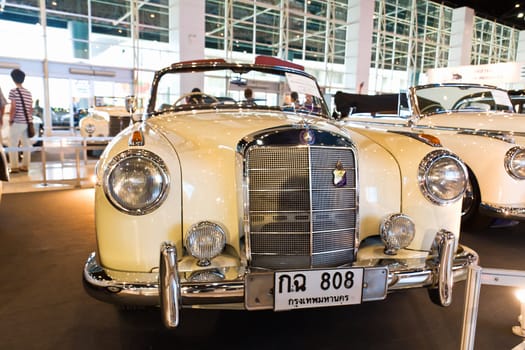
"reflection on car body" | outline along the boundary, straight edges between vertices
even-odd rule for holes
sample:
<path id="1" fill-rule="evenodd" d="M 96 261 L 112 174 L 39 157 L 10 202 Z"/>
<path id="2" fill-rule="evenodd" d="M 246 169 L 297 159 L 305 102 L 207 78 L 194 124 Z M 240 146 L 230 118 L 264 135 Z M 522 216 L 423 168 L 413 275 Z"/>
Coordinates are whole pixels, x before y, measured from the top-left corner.
<path id="1" fill-rule="evenodd" d="M 7 182 L 10 178 L 9 177 L 8 162 L 3 147 L 0 147 L 0 201 L 1 203 L 3 188 L 3 182 Z"/>
<path id="2" fill-rule="evenodd" d="M 508 92 L 510 97 L 516 113 L 521 113 L 525 115 L 525 90 L 509 90 Z"/>
<path id="3" fill-rule="evenodd" d="M 451 304 L 453 283 L 465 278 L 468 266 L 477 262 L 477 253 L 460 244 L 461 200 L 467 185 L 466 168 L 456 155 L 441 146 L 438 139 L 342 126 L 330 118 L 328 109 L 315 79 L 303 70 L 289 67 L 288 62 L 258 56 L 254 64 L 228 63 L 221 59 L 177 63 L 156 72 L 146 113 L 133 116 L 134 123 L 112 139 L 97 163 L 95 193 L 96 251 L 89 256 L 82 272 L 87 293 L 109 303 L 159 306 L 166 327 L 177 327 L 185 307 L 287 310 L 301 308 L 346 305 L 384 299 L 389 292 L 407 288 L 427 287 L 434 301 L 445 306 Z M 229 80 L 241 75 L 248 87 L 263 87 L 267 94 L 257 104 L 215 100 L 199 104 L 187 104 L 179 83 L 201 72 L 213 77 L 202 91 L 209 96 L 228 96 L 237 101 L 242 101 L 243 88 Z M 291 91 L 297 91 L 302 99 L 309 93 L 319 107 L 316 111 L 289 109 L 284 100 Z M 129 98 L 129 109 L 133 111 L 133 98 Z"/>
<path id="4" fill-rule="evenodd" d="M 337 107 L 345 123 L 355 125 L 381 127 L 390 130 L 405 130 L 429 133 L 438 137 L 444 145 L 459 155 L 468 167 L 470 180 L 469 189 L 464 199 L 464 223 L 472 223 L 479 210 L 490 216 L 521 220 L 525 220 L 525 130 L 524 115 L 513 113 L 513 104 L 505 90 L 485 85 L 455 83 L 419 86 L 409 89 L 408 93 L 369 96 L 341 93 L 335 97 Z"/>

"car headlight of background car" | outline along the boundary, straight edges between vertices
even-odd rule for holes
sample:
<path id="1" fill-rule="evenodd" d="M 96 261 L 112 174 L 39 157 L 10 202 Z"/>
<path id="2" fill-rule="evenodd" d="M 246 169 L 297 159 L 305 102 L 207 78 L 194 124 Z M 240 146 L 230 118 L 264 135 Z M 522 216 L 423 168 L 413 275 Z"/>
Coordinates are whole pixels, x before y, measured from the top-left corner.
<path id="1" fill-rule="evenodd" d="M 507 151 L 504 161 L 504 165 L 506 170 L 512 177 L 516 179 L 521 180 L 525 179 L 525 149 L 519 146 L 515 146 Z"/>
<path id="2" fill-rule="evenodd" d="M 133 215 L 143 215 L 149 213 L 159 207 L 165 199 L 169 186 L 169 177 L 166 166 L 162 159 L 150 151 L 138 149 L 124 151 L 115 156 L 110 162 L 105 170 L 103 186 L 105 194 L 112 204 L 118 209 L 126 213 Z"/>
<path id="3" fill-rule="evenodd" d="M 465 191 L 468 179 L 467 171 L 465 166 L 461 160 L 455 155 L 449 152 L 442 150 L 436 150 L 428 154 L 421 162 L 419 166 L 419 172 L 418 177 L 421 190 L 425 197 L 435 204 L 444 205 L 455 202 L 462 197 Z"/>

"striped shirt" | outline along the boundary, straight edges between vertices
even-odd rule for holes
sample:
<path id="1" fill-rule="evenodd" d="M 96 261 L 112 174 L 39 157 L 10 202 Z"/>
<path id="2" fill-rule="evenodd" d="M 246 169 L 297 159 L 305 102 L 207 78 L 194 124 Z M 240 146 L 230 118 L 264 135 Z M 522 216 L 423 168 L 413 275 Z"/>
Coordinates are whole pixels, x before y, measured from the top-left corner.
<path id="1" fill-rule="evenodd" d="M 30 121 L 32 121 L 32 95 L 30 91 L 22 87 L 18 88 L 20 89 L 15 88 L 11 89 L 9 93 L 9 99 L 15 102 L 15 109 L 16 107 L 14 118 L 14 123 L 20 123 L 27 124 L 26 119 L 21 98 L 18 90 L 19 90 L 24 99 L 25 109 L 26 107 L 27 115 Z"/>

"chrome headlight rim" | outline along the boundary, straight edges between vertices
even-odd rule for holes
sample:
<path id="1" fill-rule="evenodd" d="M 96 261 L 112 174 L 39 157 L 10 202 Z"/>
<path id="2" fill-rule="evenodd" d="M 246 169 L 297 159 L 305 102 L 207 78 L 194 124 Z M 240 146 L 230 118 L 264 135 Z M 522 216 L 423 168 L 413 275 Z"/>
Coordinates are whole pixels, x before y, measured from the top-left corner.
<path id="1" fill-rule="evenodd" d="M 465 165 L 458 156 L 446 150 L 441 149 L 433 151 L 426 155 L 419 165 L 418 174 L 418 180 L 422 194 L 431 202 L 440 206 L 444 206 L 456 202 L 462 198 L 465 192 L 468 181 L 468 172 Z M 464 185 L 460 191 L 450 198 L 445 198 L 439 197 L 436 193 L 431 190 L 429 181 L 429 174 L 433 167 L 439 162 L 444 159 L 453 160 L 461 171 L 464 177 Z"/>
<path id="2" fill-rule="evenodd" d="M 159 156 L 152 152 L 144 149 L 128 149 L 114 156 L 107 165 L 103 175 L 103 189 L 106 196 L 112 205 L 120 211 L 130 215 L 139 216 L 149 214 L 158 208 L 164 201 L 166 199 L 170 183 L 170 179 L 167 167 L 164 161 Z M 122 162 L 133 158 L 138 159 L 142 159 L 151 163 L 157 168 L 162 179 L 162 184 L 159 193 L 151 203 L 140 208 L 128 208 L 115 198 L 116 197 L 112 192 L 112 187 L 109 182 L 111 175 Z"/>
<path id="3" fill-rule="evenodd" d="M 512 166 L 513 162 L 517 155 L 525 155 L 525 148 L 524 148 L 520 146 L 514 146 L 507 151 L 504 158 L 504 165 L 505 169 L 510 176 L 514 179 L 519 180 L 525 180 L 525 168 L 523 174 L 518 173 L 516 169 Z"/>

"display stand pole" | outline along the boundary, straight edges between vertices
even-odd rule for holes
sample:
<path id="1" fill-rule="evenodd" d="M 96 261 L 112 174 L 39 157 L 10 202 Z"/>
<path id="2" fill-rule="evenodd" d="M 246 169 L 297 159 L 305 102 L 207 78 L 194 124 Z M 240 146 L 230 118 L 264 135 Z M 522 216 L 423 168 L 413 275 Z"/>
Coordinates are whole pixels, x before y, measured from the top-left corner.
<path id="1" fill-rule="evenodd" d="M 46 158 L 45 141 L 43 141 L 41 148 L 41 154 L 42 172 L 43 179 L 42 184 L 43 186 L 47 186 L 47 182 L 46 165 Z"/>
<path id="2" fill-rule="evenodd" d="M 480 287 L 481 285 L 481 274 L 482 268 L 477 265 L 471 265 L 468 270 L 464 310 L 462 336 L 461 339 L 461 350 L 474 350 L 474 343 L 478 311 Z"/>
<path id="3" fill-rule="evenodd" d="M 81 173 L 80 164 L 80 152 L 79 148 L 75 146 L 75 156 L 76 174 L 76 186 L 77 188 L 81 188 L 81 176 L 80 171 Z"/>
<path id="4" fill-rule="evenodd" d="M 512 287 L 519 287 L 523 288 L 525 285 L 525 271 L 517 270 L 486 268 L 482 269 L 479 265 L 469 266 L 467 278 L 464 312 L 463 325 L 461 341 L 461 350 L 474 350 L 474 340 L 475 336 L 479 302 L 479 296 L 481 284 Z M 513 350 L 524 350 L 524 343 L 517 345 Z"/>

